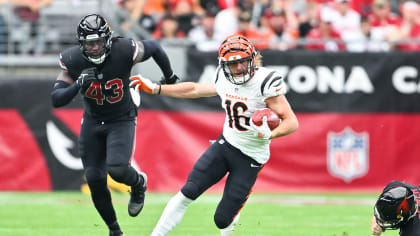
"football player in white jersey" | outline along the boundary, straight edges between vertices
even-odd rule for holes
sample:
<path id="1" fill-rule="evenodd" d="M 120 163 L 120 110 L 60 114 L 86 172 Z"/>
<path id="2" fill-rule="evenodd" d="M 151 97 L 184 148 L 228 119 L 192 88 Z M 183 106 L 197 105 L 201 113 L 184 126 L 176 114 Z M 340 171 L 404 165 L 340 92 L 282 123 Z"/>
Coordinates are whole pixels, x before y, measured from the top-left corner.
<path id="1" fill-rule="evenodd" d="M 295 131 L 298 127 L 298 121 L 285 96 L 286 88 L 282 77 L 275 71 L 259 66 L 261 57 L 248 39 L 239 35 L 231 35 L 221 45 L 219 49 L 219 65 L 212 83 L 201 83 L 185 82 L 172 85 L 159 85 L 140 75 L 133 76 L 131 85 L 136 85 L 137 89 L 152 94 L 156 94 L 180 98 L 196 98 L 220 95 L 221 104 L 226 112 L 226 117 L 222 134 L 201 156 L 192 169 L 184 186 L 168 203 L 152 233 L 152 236 L 167 235 L 181 220 L 189 204 L 210 187 L 218 182 L 228 173 L 223 196 L 217 207 L 214 217 L 214 222 L 221 232 L 222 236 L 231 235 L 239 218 L 239 212 L 247 200 L 258 175 L 269 158 L 269 145 L 271 139 L 287 135 Z M 261 126 L 256 126 L 251 120 L 252 115 L 256 110 L 269 107 L 282 119 L 280 125 L 271 131 L 268 125 L 265 117 Z"/>

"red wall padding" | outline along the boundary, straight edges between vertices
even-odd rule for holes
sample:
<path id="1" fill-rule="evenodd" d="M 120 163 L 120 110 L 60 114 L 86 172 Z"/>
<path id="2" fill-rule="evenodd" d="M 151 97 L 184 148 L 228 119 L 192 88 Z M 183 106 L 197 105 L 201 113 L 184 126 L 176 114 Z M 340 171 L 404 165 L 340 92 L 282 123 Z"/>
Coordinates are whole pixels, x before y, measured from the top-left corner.
<path id="1" fill-rule="evenodd" d="M 420 114 L 375 114 L 363 113 L 358 114 L 330 113 L 297 113 L 301 127 L 295 133 L 272 141 L 271 158 L 261 173 L 254 189 L 260 192 L 283 191 L 379 191 L 388 181 L 396 179 L 414 183 L 420 183 L 420 174 L 417 170 L 420 132 L 413 132 L 420 129 Z M 224 112 L 190 112 L 147 110 L 139 110 L 136 145 L 134 161 L 149 177 L 148 189 L 152 191 L 167 192 L 177 191 L 182 187 L 192 166 L 209 145 L 209 141 L 217 138 L 221 132 L 225 116 Z M 0 190 L 50 190 L 50 184 L 48 168 L 34 138 L 18 114 L 13 110 L 0 110 L 0 136 L 3 146 L 0 150 L 0 159 L 2 164 L 0 168 Z M 344 158 L 339 162 L 342 168 L 360 168 L 361 164 L 366 170 L 348 179 L 335 175 L 327 166 L 328 146 L 328 134 L 332 132 L 338 134 L 346 129 L 351 130 L 356 136 L 362 134 L 367 135 L 366 147 L 361 158 L 356 162 Z M 82 109 L 55 109 L 53 114 L 78 136 Z M 222 190 L 223 182 L 215 186 L 212 190 Z"/>
<path id="2" fill-rule="evenodd" d="M 28 190 L 46 191 L 51 190 L 51 182 L 48 167 L 45 159 L 37 143 L 37 141 L 25 122 L 17 111 L 13 109 L 1 109 L 0 114 L 0 190 L 15 191 L 24 191 Z"/>

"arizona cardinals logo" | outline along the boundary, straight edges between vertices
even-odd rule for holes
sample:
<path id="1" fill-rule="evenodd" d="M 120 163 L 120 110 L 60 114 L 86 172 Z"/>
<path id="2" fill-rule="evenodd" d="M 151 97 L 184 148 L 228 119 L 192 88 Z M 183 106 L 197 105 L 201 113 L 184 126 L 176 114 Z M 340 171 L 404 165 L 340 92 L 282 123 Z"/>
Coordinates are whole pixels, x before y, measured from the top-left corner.
<path id="1" fill-rule="evenodd" d="M 401 203 L 397 210 L 398 218 L 402 217 L 401 215 L 405 212 L 406 214 L 409 210 L 409 208 L 407 200 L 407 196 L 406 195 L 404 199 Z"/>

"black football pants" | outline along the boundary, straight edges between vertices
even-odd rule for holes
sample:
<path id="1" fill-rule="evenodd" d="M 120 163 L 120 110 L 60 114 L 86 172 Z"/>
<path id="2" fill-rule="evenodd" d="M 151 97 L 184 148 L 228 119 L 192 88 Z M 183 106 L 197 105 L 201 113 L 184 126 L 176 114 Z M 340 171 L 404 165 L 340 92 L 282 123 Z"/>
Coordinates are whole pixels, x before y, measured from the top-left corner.
<path id="1" fill-rule="evenodd" d="M 194 200 L 210 187 L 218 182 L 229 172 L 226 182 L 222 198 L 218 205 L 214 216 L 214 220 L 218 228 L 226 228 L 231 223 L 233 219 L 239 212 L 248 198 L 258 175 L 263 166 L 244 154 L 238 149 L 234 147 L 226 141 L 222 134 L 216 142 L 211 145 L 195 164 L 188 177 L 187 182 L 180 191 L 187 197 Z"/>
<path id="2" fill-rule="evenodd" d="M 109 172 L 112 177 L 119 182 L 122 182 L 128 185 L 133 185 L 137 182 L 138 175 L 135 169 L 130 166 L 130 159 L 133 153 L 133 147 L 135 138 L 136 120 L 128 121 L 104 122 L 84 118 L 82 123 L 79 144 L 80 153 L 86 176 L 87 182 L 91 191 L 92 199 L 97 210 L 106 223 L 110 225 L 116 221 L 116 217 L 114 209 L 112 205 L 110 192 L 107 187 L 107 173 Z M 112 174 L 113 172 L 118 174 Z"/>

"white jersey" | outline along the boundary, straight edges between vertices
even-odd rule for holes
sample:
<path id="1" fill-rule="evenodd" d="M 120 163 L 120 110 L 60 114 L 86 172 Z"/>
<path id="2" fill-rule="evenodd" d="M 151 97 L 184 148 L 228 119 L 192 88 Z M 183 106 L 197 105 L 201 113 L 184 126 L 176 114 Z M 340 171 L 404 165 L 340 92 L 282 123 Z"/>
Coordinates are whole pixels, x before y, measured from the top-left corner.
<path id="1" fill-rule="evenodd" d="M 240 85 L 236 85 L 228 81 L 225 76 L 222 69 L 218 66 L 216 74 L 213 80 L 216 90 L 222 101 L 221 104 L 226 112 L 226 116 L 224 124 L 223 133 L 226 140 L 232 145 L 240 150 L 245 154 L 261 164 L 264 164 L 268 161 L 270 154 L 269 146 L 271 141 L 256 137 L 254 131 L 249 131 L 244 124 L 250 126 L 251 115 L 257 110 L 262 109 L 267 107 L 265 100 L 270 97 L 286 94 L 286 86 L 282 78 L 278 72 L 262 67 L 258 67 L 253 77 L 247 83 Z"/>

